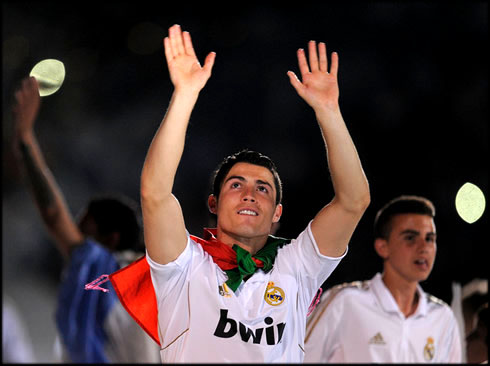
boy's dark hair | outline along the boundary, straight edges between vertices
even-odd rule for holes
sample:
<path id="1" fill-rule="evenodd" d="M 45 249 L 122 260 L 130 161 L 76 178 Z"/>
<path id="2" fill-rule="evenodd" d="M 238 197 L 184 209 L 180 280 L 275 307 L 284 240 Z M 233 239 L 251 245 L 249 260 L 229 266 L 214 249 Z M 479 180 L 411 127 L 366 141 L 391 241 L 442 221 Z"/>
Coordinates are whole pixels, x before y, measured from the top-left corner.
<path id="1" fill-rule="evenodd" d="M 97 225 L 98 231 L 102 236 L 113 232 L 120 232 L 120 241 L 115 250 L 120 251 L 131 249 L 137 251 L 141 250 L 142 244 L 140 240 L 141 228 L 137 211 L 137 203 L 124 196 L 105 196 L 93 198 L 88 204 L 87 212 L 94 220 Z"/>
<path id="2" fill-rule="evenodd" d="M 426 216 L 435 217 L 435 208 L 432 202 L 426 198 L 420 196 L 408 195 L 403 195 L 393 199 L 386 204 L 377 212 L 374 223 L 374 239 L 380 238 L 384 239 L 388 238 L 392 228 L 391 226 L 392 218 L 398 214 L 407 214 L 405 213 L 428 215 Z"/>
<path id="3" fill-rule="evenodd" d="M 282 183 L 274 163 L 270 158 L 260 153 L 246 149 L 244 149 L 225 158 L 220 164 L 214 173 L 213 182 L 213 195 L 218 199 L 224 179 L 231 169 L 236 163 L 243 162 L 265 167 L 271 172 L 274 178 L 274 182 L 276 193 L 276 205 L 281 203 L 282 199 Z"/>

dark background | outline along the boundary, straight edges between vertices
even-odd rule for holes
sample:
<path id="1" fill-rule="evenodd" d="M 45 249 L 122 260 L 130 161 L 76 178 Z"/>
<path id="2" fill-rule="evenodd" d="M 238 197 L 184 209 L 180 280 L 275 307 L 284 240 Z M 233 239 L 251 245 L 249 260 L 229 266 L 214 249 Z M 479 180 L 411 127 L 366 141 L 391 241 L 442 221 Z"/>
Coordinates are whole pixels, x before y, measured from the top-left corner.
<path id="1" fill-rule="evenodd" d="M 220 7 L 188 4 L 168 6 L 163 2 L 2 2 L 2 143 L 3 163 L 2 244 L 3 294 L 14 298 L 25 315 L 33 337 L 44 334 L 44 343 L 51 339 L 55 295 L 62 262 L 50 240 L 12 158 L 10 146 L 12 123 L 10 112 L 13 91 L 37 62 L 52 57 L 65 63 L 66 77 L 60 91 L 43 99 L 36 130 L 40 146 L 75 216 L 94 194 L 117 191 L 139 201 L 139 179 L 146 152 L 167 107 L 172 90 L 161 42 L 170 26 L 177 23 L 190 32 L 201 63 L 210 50 L 218 53 L 212 76 L 202 93 L 191 119 L 184 153 L 173 190 L 181 203 L 189 232 L 200 235 L 203 227 L 214 223 L 206 208 L 210 175 L 224 156 L 246 147 L 265 153 L 275 161 L 284 184 L 284 212 L 277 235 L 294 238 L 333 196 L 322 139 L 314 114 L 289 83 L 287 70 L 298 72 L 296 50 L 312 39 L 326 42 L 328 53 L 338 51 L 340 59 L 339 79 L 341 109 L 370 183 L 372 202 L 352 238 L 348 254 L 324 286 L 371 277 L 383 268 L 373 249 L 372 226 L 376 211 L 388 200 L 402 194 L 420 194 L 435 202 L 438 234 L 438 255 L 432 275 L 422 285 L 425 290 L 450 303 L 452 282 L 465 283 L 476 277 L 487 278 L 486 233 L 487 211 L 475 224 L 466 224 L 456 213 L 454 202 L 459 187 L 469 180 L 488 193 L 488 2 L 305 2 L 262 6 L 227 3 Z M 36 341 L 38 355 L 43 352 L 42 341 Z"/>

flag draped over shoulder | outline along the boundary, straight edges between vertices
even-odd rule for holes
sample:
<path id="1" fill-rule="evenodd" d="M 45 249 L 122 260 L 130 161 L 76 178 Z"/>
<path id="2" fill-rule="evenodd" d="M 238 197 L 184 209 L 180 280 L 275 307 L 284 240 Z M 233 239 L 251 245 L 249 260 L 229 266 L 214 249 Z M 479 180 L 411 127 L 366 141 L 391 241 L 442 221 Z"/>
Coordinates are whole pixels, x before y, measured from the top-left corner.
<path id="1" fill-rule="evenodd" d="M 156 296 L 151 279 L 150 268 L 145 255 L 139 259 L 127 266 L 109 275 L 110 280 L 122 305 L 137 323 L 149 334 L 151 338 L 161 346 L 158 335 L 158 314 Z"/>

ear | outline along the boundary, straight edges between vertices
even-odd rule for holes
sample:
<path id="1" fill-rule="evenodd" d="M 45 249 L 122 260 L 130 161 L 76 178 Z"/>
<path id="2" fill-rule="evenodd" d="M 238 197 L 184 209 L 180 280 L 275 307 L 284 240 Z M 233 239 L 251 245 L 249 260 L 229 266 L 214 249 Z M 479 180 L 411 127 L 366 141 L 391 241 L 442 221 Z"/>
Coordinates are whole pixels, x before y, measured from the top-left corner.
<path id="1" fill-rule="evenodd" d="M 212 193 L 208 198 L 208 208 L 211 213 L 216 214 L 217 214 L 217 199 Z"/>
<path id="2" fill-rule="evenodd" d="M 282 214 L 282 210 L 283 208 L 282 204 L 278 204 L 276 207 L 273 218 L 272 222 L 275 223 L 279 221 Z"/>
<path id="3" fill-rule="evenodd" d="M 388 244 L 386 239 L 378 238 L 376 240 L 375 238 L 374 246 L 377 253 L 381 258 L 386 259 L 389 257 L 389 251 Z"/>

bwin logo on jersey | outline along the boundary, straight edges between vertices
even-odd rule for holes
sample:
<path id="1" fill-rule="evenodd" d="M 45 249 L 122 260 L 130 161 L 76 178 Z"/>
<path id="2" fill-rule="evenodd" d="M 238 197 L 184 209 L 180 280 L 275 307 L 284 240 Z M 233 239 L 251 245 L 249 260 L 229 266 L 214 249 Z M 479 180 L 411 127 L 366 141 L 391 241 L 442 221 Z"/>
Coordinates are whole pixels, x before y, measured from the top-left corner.
<path id="1" fill-rule="evenodd" d="M 247 327 L 247 326 L 240 322 L 228 317 L 228 309 L 220 309 L 220 317 L 214 335 L 221 338 L 230 338 L 234 336 L 238 333 L 243 342 L 248 342 L 250 341 L 255 344 L 260 344 L 263 338 L 264 328 L 265 330 L 265 340 L 267 345 L 273 345 L 277 344 L 281 341 L 286 323 L 279 323 L 274 327 L 272 318 L 267 316 L 264 320 L 264 323 L 270 326 L 263 328 L 257 328 L 254 330 Z M 277 330 L 277 341 L 276 343 L 275 331 L 275 327 Z"/>

